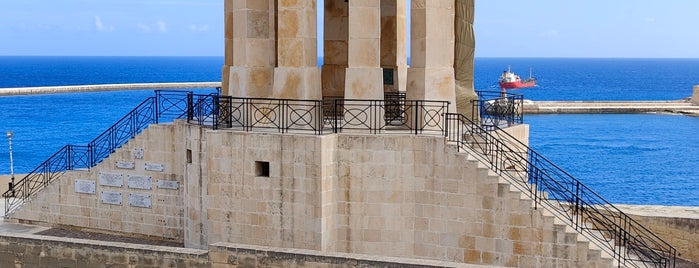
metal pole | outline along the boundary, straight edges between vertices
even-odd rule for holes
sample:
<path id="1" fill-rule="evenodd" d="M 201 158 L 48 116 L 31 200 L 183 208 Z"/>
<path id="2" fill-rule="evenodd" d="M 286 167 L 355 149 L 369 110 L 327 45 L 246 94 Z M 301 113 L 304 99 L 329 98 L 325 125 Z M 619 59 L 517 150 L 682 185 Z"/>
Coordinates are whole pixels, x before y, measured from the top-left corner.
<path id="1" fill-rule="evenodd" d="M 14 135 L 15 134 L 11 131 L 7 131 L 6 134 L 7 139 L 8 137 L 9 151 L 10 166 L 11 176 L 11 181 L 10 181 L 8 186 L 9 186 L 10 193 L 12 193 L 13 198 L 14 196 L 14 180 L 15 182 L 14 173 L 13 162 L 12 143 L 12 139 Z"/>

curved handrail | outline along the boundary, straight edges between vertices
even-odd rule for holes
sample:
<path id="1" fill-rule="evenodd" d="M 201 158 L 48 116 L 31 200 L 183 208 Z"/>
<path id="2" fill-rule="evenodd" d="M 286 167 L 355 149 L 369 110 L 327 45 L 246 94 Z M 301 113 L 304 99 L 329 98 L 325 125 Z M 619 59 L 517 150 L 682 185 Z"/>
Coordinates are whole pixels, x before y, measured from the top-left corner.
<path id="1" fill-rule="evenodd" d="M 459 150 L 472 150 L 477 152 L 472 155 L 488 163 L 489 168 L 511 182 L 511 184 L 529 195 L 535 202 L 536 207 L 543 207 L 560 219 L 569 223 L 580 233 L 584 235 L 601 248 L 611 254 L 621 265 L 637 266 L 641 264 L 662 267 L 675 267 L 676 249 L 590 189 L 581 182 L 523 143 L 494 125 L 480 125 L 459 114 L 447 114 L 447 141 L 457 142 Z"/>

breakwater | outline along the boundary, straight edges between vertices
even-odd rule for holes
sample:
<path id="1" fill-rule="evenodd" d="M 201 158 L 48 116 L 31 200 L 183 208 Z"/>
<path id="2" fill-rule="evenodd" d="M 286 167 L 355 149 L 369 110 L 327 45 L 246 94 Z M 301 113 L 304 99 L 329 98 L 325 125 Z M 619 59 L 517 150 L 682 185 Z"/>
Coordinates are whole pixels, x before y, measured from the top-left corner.
<path id="1" fill-rule="evenodd" d="M 687 100 L 665 101 L 537 101 L 525 100 L 523 106 L 523 112 L 526 114 L 591 114 L 614 113 L 620 114 L 623 113 L 675 113 L 699 116 L 699 106 L 688 99 Z"/>
<path id="2" fill-rule="evenodd" d="M 118 84 L 83 85 L 63 86 L 27 87 L 5 88 L 0 88 L 0 96 L 19 95 L 47 94 L 62 93 L 84 92 L 101 91 L 134 90 L 157 89 L 170 89 L 174 88 L 181 89 L 190 88 L 188 89 L 205 88 L 216 88 L 221 87 L 221 82 L 174 82 L 172 83 L 140 83 Z"/>

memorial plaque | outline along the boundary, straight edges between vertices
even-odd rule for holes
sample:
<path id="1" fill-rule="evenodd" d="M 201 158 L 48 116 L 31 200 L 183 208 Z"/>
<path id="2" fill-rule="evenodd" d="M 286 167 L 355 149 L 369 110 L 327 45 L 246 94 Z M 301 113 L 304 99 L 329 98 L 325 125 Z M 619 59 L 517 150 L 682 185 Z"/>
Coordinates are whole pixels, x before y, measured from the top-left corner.
<path id="1" fill-rule="evenodd" d="M 135 164 L 134 162 L 126 161 L 117 161 L 116 163 L 116 167 L 120 169 L 133 169 L 135 168 Z"/>
<path id="2" fill-rule="evenodd" d="M 120 192 L 106 191 L 102 191 L 100 195 L 102 203 L 107 204 L 118 205 L 122 205 L 122 193 Z"/>
<path id="3" fill-rule="evenodd" d="M 99 183 L 100 185 L 116 187 L 123 187 L 123 174 L 119 173 L 114 173 L 100 172 L 99 175 Z"/>
<path id="4" fill-rule="evenodd" d="M 77 193 L 96 194 L 96 190 L 95 181 L 90 180 L 86 180 L 76 179 L 75 182 L 75 192 Z"/>
<path id="5" fill-rule="evenodd" d="M 128 184 L 128 188 L 136 189 L 140 189 L 151 190 L 152 188 L 152 177 L 148 176 L 131 175 L 127 175 Z"/>
<path id="6" fill-rule="evenodd" d="M 129 204 L 134 207 L 151 208 L 151 196 L 150 194 L 130 193 L 129 196 Z"/>
<path id="7" fill-rule="evenodd" d="M 133 154 L 134 152 L 134 158 L 137 159 L 143 159 L 144 157 L 144 149 L 142 148 L 135 148 Z"/>
<path id="8" fill-rule="evenodd" d="M 179 182 L 175 181 L 165 180 L 157 180 L 157 187 L 161 189 L 165 189 L 178 190 L 179 188 Z"/>
<path id="9" fill-rule="evenodd" d="M 164 171 L 164 166 L 163 164 L 153 163 L 145 163 L 145 170 L 151 171 L 162 172 Z"/>

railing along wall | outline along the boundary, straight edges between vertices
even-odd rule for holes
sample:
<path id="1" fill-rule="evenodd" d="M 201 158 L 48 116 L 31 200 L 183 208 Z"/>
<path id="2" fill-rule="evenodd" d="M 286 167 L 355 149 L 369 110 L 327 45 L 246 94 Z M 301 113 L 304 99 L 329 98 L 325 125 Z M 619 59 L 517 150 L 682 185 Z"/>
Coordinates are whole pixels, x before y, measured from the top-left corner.
<path id="1" fill-rule="evenodd" d="M 52 181 L 59 177 L 69 170 L 88 169 L 98 164 L 116 150 L 138 134 L 150 124 L 167 122 L 183 116 L 189 110 L 187 97 L 192 95 L 192 92 L 165 90 L 156 90 L 156 97 L 149 97 L 108 129 L 100 134 L 87 145 L 67 145 L 63 147 L 17 182 L 10 182 L 8 190 L 1 196 L 5 198 L 5 215 L 9 215 L 13 211 L 19 207 L 28 199 L 45 187 Z"/>
<path id="2" fill-rule="evenodd" d="M 484 125 L 509 126 L 523 123 L 523 95 L 519 94 L 515 94 L 499 91 L 476 91 L 478 99 L 472 101 L 472 117 L 470 120 L 474 122 L 480 122 Z"/>
<path id="3" fill-rule="evenodd" d="M 246 131 L 270 131 L 282 133 L 288 132 L 322 134 L 347 132 L 376 134 L 381 133 L 403 133 L 416 134 L 431 133 L 442 136 L 444 132 L 444 116 L 448 111 L 448 101 L 397 100 L 358 100 L 334 98 L 327 98 L 323 100 L 303 100 L 256 98 L 241 98 L 226 96 L 217 96 L 209 99 L 213 104 L 201 104 L 207 107 L 208 111 L 217 111 L 216 118 L 209 121 L 214 123 L 209 126 L 215 129 L 220 128 L 236 129 Z M 196 111 L 191 120 L 198 120 L 207 116 Z"/>
<path id="4" fill-rule="evenodd" d="M 477 124 L 461 114 L 447 114 L 446 127 L 447 141 L 457 143 L 459 150 L 472 151 L 474 156 L 485 162 L 489 168 L 507 180 L 514 186 L 534 200 L 536 207 L 546 209 L 560 219 L 568 223 L 598 246 L 612 255 L 620 266 L 643 267 L 649 265 L 657 267 L 674 267 L 677 253 L 676 249 L 593 191 L 578 180 L 536 152 L 495 125 L 487 125 Z"/>

